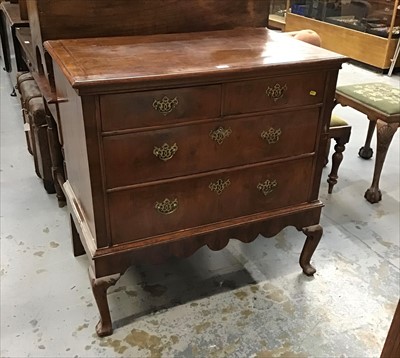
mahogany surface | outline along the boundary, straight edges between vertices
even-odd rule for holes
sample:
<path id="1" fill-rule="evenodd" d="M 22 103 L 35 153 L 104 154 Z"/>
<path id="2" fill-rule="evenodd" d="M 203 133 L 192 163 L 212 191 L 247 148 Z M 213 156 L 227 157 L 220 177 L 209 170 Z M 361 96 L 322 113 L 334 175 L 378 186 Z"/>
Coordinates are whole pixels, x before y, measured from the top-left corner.
<path id="1" fill-rule="evenodd" d="M 304 232 L 307 239 L 299 262 L 305 274 L 311 275 L 316 271 L 309 262 L 323 232 L 319 222 L 322 203 L 317 199 L 328 136 L 338 70 L 346 58 L 261 28 L 244 28 L 231 30 L 175 34 L 48 41 L 44 46 L 52 57 L 58 105 L 59 122 L 65 156 L 67 180 L 64 189 L 72 219 L 74 253 L 82 253 L 77 236 L 78 232 L 83 248 L 92 260 L 90 278 L 101 318 L 97 331 L 99 335 L 112 334 L 106 291 L 130 265 L 141 261 L 154 262 L 173 256 L 183 257 L 191 254 L 205 244 L 215 251 L 224 248 L 232 237 L 250 243 L 260 234 L 272 237 L 289 224 Z M 249 92 L 255 99 L 253 107 Z"/>
<path id="2" fill-rule="evenodd" d="M 42 45 L 47 40 L 86 38 L 109 36 L 144 35 L 164 33 L 173 33 L 231 29 L 237 27 L 262 27 L 267 26 L 270 0 L 184 0 L 115 0 L 111 2 L 107 0 L 72 0 L 64 1 L 42 0 L 28 0 L 27 5 L 28 15 L 32 32 L 34 47 L 38 52 L 38 70 L 42 64 L 44 75 L 53 71 L 48 67 Z"/>

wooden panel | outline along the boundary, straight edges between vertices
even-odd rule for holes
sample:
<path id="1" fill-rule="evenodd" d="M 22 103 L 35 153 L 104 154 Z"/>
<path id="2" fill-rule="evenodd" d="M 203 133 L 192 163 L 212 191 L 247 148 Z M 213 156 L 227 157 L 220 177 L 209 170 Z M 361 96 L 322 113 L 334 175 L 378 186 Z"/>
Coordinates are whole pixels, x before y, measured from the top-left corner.
<path id="1" fill-rule="evenodd" d="M 306 29 L 310 29 L 318 33 L 322 40 L 322 47 L 350 57 L 354 59 L 382 69 L 390 67 L 390 61 L 386 60 L 386 56 L 392 57 L 392 55 L 387 55 L 387 48 L 388 40 L 384 38 L 365 33 L 312 19 L 289 13 L 286 16 L 286 24 L 285 31 L 289 32 Z"/>
<path id="2" fill-rule="evenodd" d="M 154 180 L 161 179 L 241 165 L 313 152 L 319 115 L 319 108 L 314 109 L 237 119 L 219 121 L 198 125 L 185 126 L 107 137 L 103 139 L 104 147 L 105 169 L 107 187 L 112 188 Z M 164 161 L 154 155 L 155 147 L 161 148 L 165 144 L 177 150 L 171 159 Z M 210 134 L 220 128 L 228 132 L 220 145 Z M 261 133 L 271 131 L 270 143 L 261 137 Z"/>
<path id="3" fill-rule="evenodd" d="M 309 175 L 312 165 L 312 157 L 271 165 L 265 165 L 215 172 L 199 177 L 192 177 L 154 185 L 109 193 L 110 220 L 113 244 L 127 242 L 160 234 L 220 221 L 226 219 L 284 207 L 305 202 L 307 198 L 310 184 Z M 162 214 L 155 207 L 157 203 L 163 203 L 164 199 L 177 200 L 177 207 L 175 211 L 169 214 Z M 210 185 L 220 180 L 226 183 L 228 179 L 230 183 L 219 195 L 210 189 Z M 272 185 L 272 191 L 265 196 L 256 186 L 266 181 L 275 182 L 276 186 Z"/>
<path id="4" fill-rule="evenodd" d="M 158 91 L 154 91 L 101 96 L 100 101 L 103 131 L 107 131 L 164 125 L 180 122 L 184 120 L 211 118 L 220 117 L 221 95 L 221 90 L 220 86 L 204 86 L 195 88 L 185 88 L 169 89 Z"/>
<path id="5" fill-rule="evenodd" d="M 324 96 L 325 73 L 311 73 L 304 75 L 267 78 L 253 81 L 239 82 L 226 85 L 224 107 L 224 114 L 237 114 L 269 110 L 321 103 Z"/>
<path id="6" fill-rule="evenodd" d="M 115 0 L 111 2 L 107 0 L 71 0 L 65 1 L 43 0 L 29 0 L 37 7 L 40 29 L 42 36 L 42 40 L 110 36 L 137 35 L 145 35 L 159 33 L 191 32 L 234 28 L 239 26 L 244 27 L 263 27 L 267 25 L 269 6 L 269 0 L 184 0 Z"/>

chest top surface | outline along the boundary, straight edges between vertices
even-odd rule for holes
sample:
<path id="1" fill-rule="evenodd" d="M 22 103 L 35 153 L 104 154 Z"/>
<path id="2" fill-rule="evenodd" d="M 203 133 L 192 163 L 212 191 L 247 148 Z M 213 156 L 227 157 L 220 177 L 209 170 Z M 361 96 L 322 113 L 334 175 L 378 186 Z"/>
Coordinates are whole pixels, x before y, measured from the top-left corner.
<path id="1" fill-rule="evenodd" d="M 46 42 L 45 47 L 58 65 L 73 87 L 81 91 L 94 92 L 106 91 L 112 89 L 158 85 L 183 78 L 194 81 L 205 80 L 217 82 L 229 79 L 235 74 L 235 78 L 257 77 L 260 73 L 267 74 L 295 70 L 299 71 L 316 66 L 328 66 L 338 68 L 346 58 L 337 54 L 293 39 L 289 36 L 263 28 L 240 28 L 232 30 L 141 36 L 60 40 Z"/>

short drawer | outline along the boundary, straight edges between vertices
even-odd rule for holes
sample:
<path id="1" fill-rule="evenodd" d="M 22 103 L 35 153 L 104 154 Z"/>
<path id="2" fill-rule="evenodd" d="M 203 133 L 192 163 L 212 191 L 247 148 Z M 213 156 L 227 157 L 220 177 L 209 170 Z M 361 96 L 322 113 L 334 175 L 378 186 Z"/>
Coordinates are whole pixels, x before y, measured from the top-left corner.
<path id="1" fill-rule="evenodd" d="M 168 182 L 109 193 L 108 198 L 110 221 L 113 244 L 127 242 L 194 227 L 242 216 L 285 207 L 306 202 L 308 197 L 313 156 L 271 165 L 261 165 L 244 168 L 237 168 L 196 177 L 190 177 Z"/>
<path id="2" fill-rule="evenodd" d="M 311 73 L 313 74 L 278 77 L 274 77 L 257 80 L 232 83 L 226 85 L 224 100 L 224 114 L 238 114 L 269 110 L 322 103 L 324 93 L 325 77 L 325 73 Z"/>
<path id="3" fill-rule="evenodd" d="M 319 108 L 291 112 L 220 121 L 213 123 L 202 124 L 104 137 L 103 141 L 105 162 L 106 184 L 108 188 L 113 188 L 133 184 L 185 175 L 269 160 L 309 153 L 314 151 L 319 114 Z"/>
<path id="4" fill-rule="evenodd" d="M 100 103 L 102 126 L 102 131 L 111 131 L 170 124 L 190 120 L 209 118 L 216 118 L 220 116 L 221 94 L 221 87 L 217 85 L 191 88 L 182 88 L 130 93 L 107 95 L 100 96 Z"/>

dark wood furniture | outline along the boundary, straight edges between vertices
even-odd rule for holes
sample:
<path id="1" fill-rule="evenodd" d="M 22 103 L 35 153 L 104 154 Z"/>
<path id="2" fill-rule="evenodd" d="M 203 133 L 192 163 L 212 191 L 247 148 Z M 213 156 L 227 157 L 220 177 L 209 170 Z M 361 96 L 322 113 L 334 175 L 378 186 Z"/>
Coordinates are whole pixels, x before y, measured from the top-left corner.
<path id="1" fill-rule="evenodd" d="M 399 301 L 396 310 L 394 314 L 392 322 L 387 336 L 385 342 L 381 355 L 381 358 L 395 358 L 400 356 L 400 299 Z"/>
<path id="2" fill-rule="evenodd" d="M 0 5 L 1 38 L 4 63 L 5 65 L 4 70 L 9 73 L 11 82 L 13 89 L 11 95 L 16 97 L 15 87 L 17 83 L 16 80 L 18 71 L 26 71 L 27 69 L 21 55 L 19 44 L 16 38 L 15 32 L 17 27 L 25 27 L 29 26 L 29 21 L 21 19 L 19 6 L 20 5 L 6 2 L 2 2 Z"/>
<path id="3" fill-rule="evenodd" d="M 57 105 L 58 98 L 54 90 L 54 77 L 51 60 L 43 47 L 43 42 L 49 40 L 111 36 L 143 35 L 159 33 L 189 32 L 235 28 L 239 26 L 256 27 L 266 26 L 267 22 L 269 6 L 269 0 L 184 0 L 159 0 L 143 1 L 121 0 L 70 0 L 66 1 L 40 0 L 30 0 L 26 2 L 30 24 L 34 55 L 34 63 L 30 70 L 39 86 L 45 100 L 48 122 L 49 137 L 55 184 L 59 206 L 63 206 L 66 202 L 61 186 L 65 182 L 64 163 L 61 148 L 63 141 L 59 123 Z"/>
<path id="4" fill-rule="evenodd" d="M 334 185 L 336 185 L 338 177 L 338 173 L 339 167 L 343 159 L 343 153 L 345 149 L 345 145 L 349 142 L 351 133 L 351 126 L 347 124 L 348 123 L 343 120 L 340 121 L 332 119 L 331 120 L 329 132 L 329 139 L 334 139 L 336 143 L 334 147 L 334 152 L 332 156 L 332 164 L 331 171 L 328 176 L 328 193 L 331 194 L 333 190 Z M 328 141 L 327 156 L 329 155 L 330 144 L 331 140 Z M 326 164 L 328 161 L 326 158 Z"/>
<path id="5" fill-rule="evenodd" d="M 316 271 L 309 261 L 323 233 L 319 222 L 322 204 L 317 198 L 329 132 L 329 125 L 339 67 L 347 58 L 261 28 L 243 28 L 234 30 L 124 37 L 47 41 L 44 46 L 51 56 L 66 165 L 67 180 L 64 186 L 71 218 L 74 255 L 86 254 L 91 258 L 90 279 L 101 318 L 96 331 L 101 336 L 113 333 L 106 292 L 133 263 L 161 261 L 171 256 L 188 256 L 204 245 L 214 250 L 222 249 L 232 237 L 247 243 L 253 241 L 259 233 L 271 238 L 289 224 L 306 233 L 307 239 L 300 257 L 300 264 L 305 274 L 312 275 Z"/>
<path id="6" fill-rule="evenodd" d="M 368 159 L 372 157 L 372 149 L 370 148 L 370 144 L 375 127 L 377 127 L 377 146 L 374 173 L 372 183 L 370 187 L 365 193 L 364 197 L 371 203 L 377 203 L 383 198 L 379 186 L 379 181 L 383 166 L 389 146 L 395 133 L 399 127 L 400 123 L 400 108 L 397 104 L 398 109 L 397 113 L 388 114 L 364 101 L 342 92 L 341 92 L 339 88 L 335 96 L 336 102 L 343 106 L 349 106 L 365 114 L 369 122 L 369 126 L 365 145 L 360 149 L 359 154 L 361 158 Z"/>

